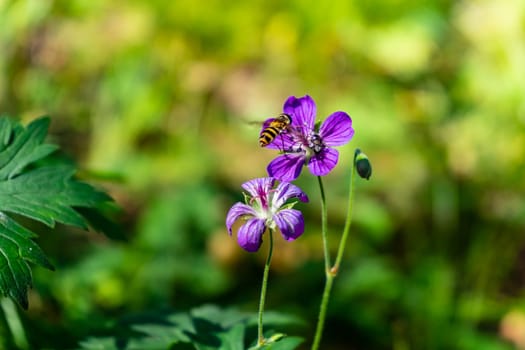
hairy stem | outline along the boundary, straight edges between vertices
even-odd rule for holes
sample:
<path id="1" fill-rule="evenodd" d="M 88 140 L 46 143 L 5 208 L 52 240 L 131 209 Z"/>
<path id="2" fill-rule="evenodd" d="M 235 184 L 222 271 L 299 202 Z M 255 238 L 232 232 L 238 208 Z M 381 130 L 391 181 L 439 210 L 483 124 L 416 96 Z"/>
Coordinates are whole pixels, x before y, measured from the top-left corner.
<path id="1" fill-rule="evenodd" d="M 318 176 L 318 181 L 320 190 L 321 200 L 321 230 L 323 245 L 325 265 L 325 271 L 329 271 L 330 266 L 331 262 L 328 244 L 327 231 L 327 208 L 325 195 L 324 188 L 321 176 Z"/>
<path id="2" fill-rule="evenodd" d="M 352 163 L 349 194 L 348 209 L 342 236 L 339 244 L 338 251 L 334 265 L 330 268 L 330 259 L 327 238 L 327 221 L 326 202 L 322 182 L 320 177 L 318 176 L 321 193 L 322 225 L 322 235 L 325 259 L 325 285 L 322 297 L 318 319 L 316 330 L 313 343 L 311 349 L 315 350 L 319 349 L 325 322 L 327 309 L 334 280 L 338 272 L 341 261 L 343 256 L 346 243 L 348 237 L 352 219 L 354 188 L 354 168 Z"/>
<path id="3" fill-rule="evenodd" d="M 349 234 L 352 221 L 353 213 L 354 186 L 355 179 L 354 170 L 354 166 L 352 162 L 352 167 L 350 175 L 350 181 L 348 201 L 347 212 L 345 224 L 339 245 L 337 254 L 334 266 L 331 268 L 331 272 L 336 276 L 343 257 L 346 244 Z"/>
<path id="4" fill-rule="evenodd" d="M 319 347 L 321 340 L 324 327 L 324 323 L 326 318 L 326 313 L 334 278 L 335 276 L 328 271 L 326 273 L 326 278 L 324 290 L 321 302 L 320 308 L 316 330 L 311 350 L 315 350 L 319 349 Z"/>
<path id="5" fill-rule="evenodd" d="M 325 285 L 323 295 L 321 301 L 320 309 L 314 339 L 312 346 L 312 350 L 315 350 L 319 348 L 320 343 L 324 327 L 324 323 L 326 316 L 326 312 L 333 282 L 333 278 L 330 272 L 330 257 L 327 234 L 327 210 L 326 201 L 323 184 L 321 176 L 318 176 L 318 180 L 321 197 L 321 231 L 323 244 L 325 267 Z"/>
<path id="6" fill-rule="evenodd" d="M 264 270 L 261 291 L 259 307 L 258 320 L 258 338 L 257 347 L 261 347 L 265 344 L 265 340 L 263 332 L 263 317 L 266 295 L 270 266 L 273 250 L 273 230 L 269 228 L 269 248 Z"/>

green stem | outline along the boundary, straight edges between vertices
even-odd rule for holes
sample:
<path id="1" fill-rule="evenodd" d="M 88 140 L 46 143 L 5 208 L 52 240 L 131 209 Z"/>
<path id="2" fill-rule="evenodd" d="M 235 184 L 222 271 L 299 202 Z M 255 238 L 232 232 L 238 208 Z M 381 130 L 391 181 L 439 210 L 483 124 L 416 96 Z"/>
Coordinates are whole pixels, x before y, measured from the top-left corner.
<path id="1" fill-rule="evenodd" d="M 273 250 L 273 230 L 269 228 L 269 249 L 268 254 L 265 265 L 263 276 L 261 291 L 259 307 L 258 320 L 258 338 L 257 347 L 261 347 L 265 344 L 265 340 L 263 332 L 263 317 L 266 295 L 270 266 Z"/>
<path id="2" fill-rule="evenodd" d="M 29 346 L 25 332 L 15 304 L 10 298 L 3 297 L 0 302 L 2 310 L 4 314 L 6 322 L 13 338 L 13 340 L 18 349 L 28 349 Z"/>
<path id="3" fill-rule="evenodd" d="M 334 266 L 331 268 L 331 272 L 336 275 L 343 257 L 346 244 L 349 234 L 352 221 L 354 192 L 354 182 L 355 184 L 354 168 L 353 161 L 350 176 L 349 196 L 345 224 L 339 246 Z"/>
<path id="4" fill-rule="evenodd" d="M 318 181 L 320 190 L 321 200 L 321 230 L 323 245 L 325 265 L 325 271 L 329 271 L 331 262 L 330 261 L 330 257 L 328 244 L 327 231 L 327 209 L 324 188 L 321 176 L 318 176 Z"/>
<path id="5" fill-rule="evenodd" d="M 323 184 L 321 176 L 318 176 L 318 180 L 321 197 L 321 230 L 324 254 L 325 268 L 325 285 L 320 307 L 317 325 L 313 343 L 312 346 L 312 350 L 315 350 L 319 348 L 320 343 L 324 327 L 324 323 L 326 316 L 326 312 L 333 282 L 333 278 L 330 272 L 330 257 L 327 234 L 327 210 L 326 201 Z"/>
<path id="6" fill-rule="evenodd" d="M 317 326 L 311 350 L 315 350 L 319 349 L 325 322 L 327 309 L 334 280 L 338 272 L 341 261 L 343 256 L 346 243 L 348 237 L 352 219 L 354 188 L 354 168 L 352 162 L 349 196 L 348 209 L 345 224 L 339 246 L 334 266 L 330 268 L 330 260 L 327 239 L 327 222 L 326 203 L 321 179 L 319 178 L 319 182 L 321 193 L 322 223 L 322 234 L 325 258 L 325 285 L 321 302 Z"/>
<path id="7" fill-rule="evenodd" d="M 314 339 L 311 350 L 317 350 L 320 344 L 322 336 L 328 303 L 330 296 L 334 278 L 335 276 L 328 271 L 327 270 L 325 285 L 319 312 L 318 321 L 315 334 Z"/>

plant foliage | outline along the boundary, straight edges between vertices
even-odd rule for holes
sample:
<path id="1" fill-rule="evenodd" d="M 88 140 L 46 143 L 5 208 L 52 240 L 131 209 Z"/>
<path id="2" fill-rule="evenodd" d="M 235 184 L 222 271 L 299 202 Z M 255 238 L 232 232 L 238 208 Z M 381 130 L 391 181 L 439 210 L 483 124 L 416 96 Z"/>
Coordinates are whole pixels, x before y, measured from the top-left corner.
<path id="1" fill-rule="evenodd" d="M 109 350 L 136 350 L 186 349 L 209 350 L 215 349 L 234 350 L 243 350 L 255 344 L 246 344 L 246 340 L 255 340 L 256 315 L 246 313 L 233 309 L 222 309 L 212 305 L 205 305 L 186 312 L 176 312 L 160 315 L 141 316 L 131 321 L 121 324 L 120 331 L 112 332 L 113 336 L 103 337 L 92 337 L 80 343 L 81 349 L 86 350 L 102 349 Z M 293 336 L 288 337 L 281 334 L 266 335 L 269 339 L 275 341 L 259 349 L 288 350 L 296 349 L 302 342 L 302 338 Z M 280 327 L 296 325 L 301 323 L 298 319 L 270 312 L 266 314 L 266 326 Z"/>
<path id="2" fill-rule="evenodd" d="M 40 161 L 57 149 L 55 145 L 44 143 L 50 121 L 49 117 L 42 117 L 32 122 L 26 127 L 7 117 L 0 117 L 0 290 L 3 295 L 11 297 L 26 310 L 28 306 L 27 291 L 32 285 L 30 262 L 52 270 L 54 268 L 41 249 L 33 240 L 37 235 L 17 222 L 9 213 L 32 219 L 51 227 L 57 222 L 87 229 L 87 221 L 76 209 L 77 207 L 94 208 L 103 203 L 112 200 L 109 196 L 96 190 L 92 186 L 74 179 L 75 170 L 71 165 L 55 164 L 46 164 Z"/>

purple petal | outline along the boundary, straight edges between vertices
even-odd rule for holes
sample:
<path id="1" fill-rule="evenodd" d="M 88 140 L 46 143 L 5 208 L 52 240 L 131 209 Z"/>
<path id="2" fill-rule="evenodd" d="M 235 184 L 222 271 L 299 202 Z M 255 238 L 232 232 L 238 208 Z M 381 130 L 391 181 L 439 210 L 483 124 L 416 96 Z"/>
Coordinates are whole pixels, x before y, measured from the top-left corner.
<path id="1" fill-rule="evenodd" d="M 287 154 L 281 155 L 271 161 L 267 168 L 269 176 L 276 178 L 282 181 L 286 181 L 287 182 L 295 180 L 299 175 L 301 171 L 305 161 L 305 157 L 303 153 L 297 153 L 293 154 Z"/>
<path id="2" fill-rule="evenodd" d="M 267 178 L 258 178 L 250 180 L 242 184 L 241 187 L 249 193 L 251 197 L 257 197 L 266 196 L 273 187 L 274 187 L 275 179 L 270 178 L 266 177 Z"/>
<path id="3" fill-rule="evenodd" d="M 290 96 L 284 103 L 283 112 L 289 114 L 292 119 L 292 126 L 297 127 L 303 130 L 303 134 L 307 134 L 314 129 L 315 118 L 316 114 L 316 106 L 314 100 L 308 95 L 298 98 L 294 96 Z"/>
<path id="4" fill-rule="evenodd" d="M 230 235 L 232 234 L 232 227 L 235 222 L 240 218 L 243 216 L 247 215 L 254 216 L 255 214 L 253 208 L 245 204 L 238 202 L 231 207 L 227 215 L 226 220 L 226 225 Z"/>
<path id="5" fill-rule="evenodd" d="M 299 210 L 293 209 L 284 209 L 275 214 L 273 218 L 276 224 L 279 228 L 285 240 L 289 241 L 294 240 L 300 236 L 304 231 L 304 219 L 302 214 Z"/>
<path id="6" fill-rule="evenodd" d="M 311 173 L 317 176 L 323 176 L 329 173 L 336 165 L 338 161 L 338 150 L 331 148 L 325 148 L 319 153 L 313 156 L 310 160 L 308 167 Z"/>
<path id="7" fill-rule="evenodd" d="M 298 187 L 290 183 L 286 182 L 281 182 L 277 187 L 274 195 L 272 201 L 273 202 L 271 206 L 276 210 L 282 206 L 283 206 L 286 201 L 292 198 L 297 198 L 303 202 L 308 202 L 308 198 L 306 194 Z"/>
<path id="8" fill-rule="evenodd" d="M 344 112 L 340 111 L 332 114 L 324 121 L 320 127 L 319 133 L 325 145 L 330 146 L 340 146 L 345 144 L 350 141 L 354 134 L 354 130 L 352 127 L 352 121 L 349 115 Z"/>
<path id="9" fill-rule="evenodd" d="M 238 232 L 238 242 L 240 246 L 244 249 L 249 252 L 256 252 L 259 248 L 262 243 L 262 236 L 266 229 L 265 221 L 262 219 L 252 218 L 242 225 Z"/>

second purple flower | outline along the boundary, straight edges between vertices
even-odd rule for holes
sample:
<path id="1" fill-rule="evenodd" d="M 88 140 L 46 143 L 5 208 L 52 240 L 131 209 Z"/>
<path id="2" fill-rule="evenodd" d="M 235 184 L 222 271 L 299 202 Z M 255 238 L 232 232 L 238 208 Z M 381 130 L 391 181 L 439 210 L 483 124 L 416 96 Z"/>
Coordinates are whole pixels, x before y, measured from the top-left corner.
<path id="1" fill-rule="evenodd" d="M 226 225 L 231 236 L 233 225 L 239 218 L 244 221 L 237 233 L 239 245 L 247 251 L 254 252 L 258 250 L 262 243 L 262 237 L 267 228 L 274 229 L 278 228 L 285 240 L 291 241 L 299 237 L 304 232 L 304 219 L 302 213 L 298 210 L 290 208 L 294 205 L 285 203 L 290 199 L 296 198 L 303 202 L 308 202 L 308 197 L 300 188 L 290 183 L 282 182 L 275 186 L 277 181 L 273 178 L 259 178 L 245 182 L 242 186 L 247 193 L 246 198 L 246 203 L 239 202 L 233 205 L 227 214 Z"/>
<path id="2" fill-rule="evenodd" d="M 315 101 L 308 95 L 298 98 L 291 96 L 284 103 L 283 112 L 291 117 L 291 122 L 287 130 L 279 134 L 267 147 L 282 150 L 283 154 L 274 159 L 267 167 L 268 175 L 283 181 L 293 181 L 299 176 L 303 166 L 307 165 L 311 173 L 317 176 L 323 176 L 329 173 L 338 163 L 339 154 L 337 150 L 331 147 L 344 145 L 350 141 L 354 134 L 351 117 L 346 113 L 341 111 L 332 113 L 317 129 L 315 124 L 316 110 Z"/>

